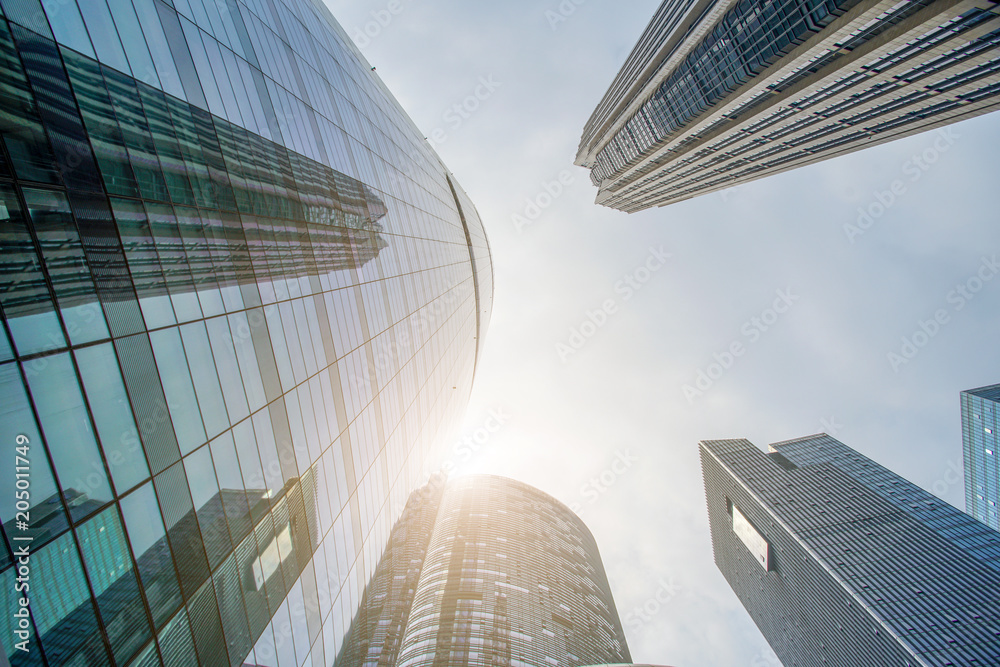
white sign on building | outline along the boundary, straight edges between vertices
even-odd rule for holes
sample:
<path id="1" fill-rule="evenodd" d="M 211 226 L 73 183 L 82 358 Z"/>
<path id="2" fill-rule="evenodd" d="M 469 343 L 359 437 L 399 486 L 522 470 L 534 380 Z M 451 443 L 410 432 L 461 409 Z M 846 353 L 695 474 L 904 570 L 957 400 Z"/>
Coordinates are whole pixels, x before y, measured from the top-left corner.
<path id="1" fill-rule="evenodd" d="M 738 509 L 734 504 L 733 506 L 733 530 L 740 539 L 754 555 L 759 563 L 766 571 L 770 570 L 769 545 L 767 541 L 753 526 Z"/>

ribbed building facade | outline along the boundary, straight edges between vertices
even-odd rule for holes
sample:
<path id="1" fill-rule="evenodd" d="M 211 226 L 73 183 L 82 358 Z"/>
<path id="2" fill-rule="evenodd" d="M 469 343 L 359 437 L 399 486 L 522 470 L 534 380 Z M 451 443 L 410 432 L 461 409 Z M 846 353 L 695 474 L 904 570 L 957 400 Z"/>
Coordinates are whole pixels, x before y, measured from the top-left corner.
<path id="1" fill-rule="evenodd" d="M 464 412 L 492 305 L 492 268 L 487 240 L 476 209 L 319 0 L 0 0 L 0 436 L 10 453 L 0 485 L 0 645 L 13 665 L 331 665 L 406 499 L 440 462 L 439 444 Z"/>
<path id="2" fill-rule="evenodd" d="M 537 667 L 617 664 L 630 661 L 627 644 L 595 541 L 581 520 L 561 503 L 534 488 L 512 480 L 488 475 L 459 478 L 445 485 L 438 479 L 414 494 L 393 533 L 390 544 L 368 589 L 338 665 L 392 667 Z"/>
<path id="3" fill-rule="evenodd" d="M 960 392 L 966 495 L 966 511 L 980 521 L 995 529 L 1000 530 L 1000 435 L 1000 384 Z"/>
<path id="4" fill-rule="evenodd" d="M 1000 106 L 1000 17 L 994 0 L 665 0 L 586 125 L 575 162 L 590 169 L 599 204 L 629 212 L 665 205 L 986 113 Z M 912 166 L 922 170 L 919 155 Z"/>
<path id="5" fill-rule="evenodd" d="M 767 454 L 745 440 L 702 441 L 701 454 L 715 561 L 784 666 L 892 667 L 1000 665 L 1000 534 L 829 436 L 819 435 L 771 445 Z"/>

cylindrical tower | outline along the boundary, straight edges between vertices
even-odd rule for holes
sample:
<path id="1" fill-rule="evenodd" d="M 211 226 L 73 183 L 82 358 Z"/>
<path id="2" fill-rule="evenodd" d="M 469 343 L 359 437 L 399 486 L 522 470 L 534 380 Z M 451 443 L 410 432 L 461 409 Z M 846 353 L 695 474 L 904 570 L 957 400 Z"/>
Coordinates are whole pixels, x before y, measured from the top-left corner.
<path id="1" fill-rule="evenodd" d="M 472 476 L 453 480 L 445 490 L 415 593 L 398 664 L 407 667 L 489 667 L 502 665 L 567 666 L 630 662 L 631 658 L 595 540 L 580 518 L 559 501 L 523 483 L 495 476 Z"/>

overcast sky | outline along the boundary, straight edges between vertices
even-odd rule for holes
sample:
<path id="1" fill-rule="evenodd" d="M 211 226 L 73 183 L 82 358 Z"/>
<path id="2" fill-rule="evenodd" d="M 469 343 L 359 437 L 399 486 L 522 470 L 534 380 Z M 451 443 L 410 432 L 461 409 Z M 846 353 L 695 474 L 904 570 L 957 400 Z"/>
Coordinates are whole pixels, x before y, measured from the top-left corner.
<path id="1" fill-rule="evenodd" d="M 597 538 L 635 661 L 687 667 L 760 667 L 773 665 L 766 643 L 713 563 L 697 444 L 700 439 L 747 437 L 758 446 L 823 431 L 962 508 L 959 391 L 1000 381 L 1000 275 L 965 296 L 956 289 L 1000 269 L 1000 191 L 996 182 L 1000 119 L 996 113 L 953 126 L 947 134 L 932 132 L 663 208 L 629 215 L 595 205 L 588 172 L 572 164 L 584 124 L 659 4 L 657 0 L 564 0 L 520 0 L 488 3 L 448 0 L 327 0 L 337 18 L 424 133 L 442 139 L 436 149 L 476 204 L 490 236 L 496 280 L 494 311 L 463 432 L 472 437 L 498 413 L 505 423 L 476 450 L 456 442 L 450 457 L 463 471 L 501 474 L 525 481 L 576 507 Z M 877 194 L 899 180 L 904 191 L 862 230 L 857 224 L 859 207 L 879 212 Z M 941 321 L 918 349 L 902 349 L 936 314 Z M 733 343 L 744 347 L 727 369 L 709 368 Z M 481 98 L 471 114 L 453 110 L 478 89 Z M 910 160 L 926 151 L 935 160 L 923 170 Z M 637 607 L 656 611 L 640 618 Z"/>

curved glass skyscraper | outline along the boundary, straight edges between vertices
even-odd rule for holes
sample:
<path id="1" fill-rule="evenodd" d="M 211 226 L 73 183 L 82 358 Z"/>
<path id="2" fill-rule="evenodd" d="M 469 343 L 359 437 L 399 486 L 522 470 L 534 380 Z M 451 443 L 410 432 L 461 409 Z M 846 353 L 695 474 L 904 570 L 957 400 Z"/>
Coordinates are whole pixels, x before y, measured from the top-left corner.
<path id="1" fill-rule="evenodd" d="M 10 455 L 0 478 L 0 644 L 14 665 L 331 665 L 405 499 L 435 463 L 435 444 L 464 411 L 491 308 L 492 272 L 488 243 L 476 209 L 319 0 L 0 0 L 0 438 Z"/>
<path id="2" fill-rule="evenodd" d="M 474 667 L 520 665 L 525 667 L 574 666 L 630 662 L 630 655 L 596 543 L 586 526 L 571 510 L 549 496 L 520 482 L 493 476 L 469 476 L 446 484 L 438 478 L 412 497 L 366 594 L 337 666 Z"/>

